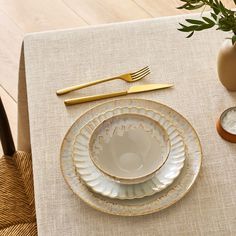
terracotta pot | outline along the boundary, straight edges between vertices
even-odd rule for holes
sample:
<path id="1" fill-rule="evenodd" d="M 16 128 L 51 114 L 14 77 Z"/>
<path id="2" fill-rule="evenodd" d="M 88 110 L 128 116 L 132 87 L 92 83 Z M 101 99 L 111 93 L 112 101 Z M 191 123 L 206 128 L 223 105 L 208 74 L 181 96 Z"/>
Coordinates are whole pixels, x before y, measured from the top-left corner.
<path id="1" fill-rule="evenodd" d="M 232 41 L 229 39 L 228 39 L 224 41 L 220 49 L 218 56 L 218 72 L 219 78 L 221 82 L 227 89 L 232 91 L 236 91 L 236 44 L 232 45 Z"/>

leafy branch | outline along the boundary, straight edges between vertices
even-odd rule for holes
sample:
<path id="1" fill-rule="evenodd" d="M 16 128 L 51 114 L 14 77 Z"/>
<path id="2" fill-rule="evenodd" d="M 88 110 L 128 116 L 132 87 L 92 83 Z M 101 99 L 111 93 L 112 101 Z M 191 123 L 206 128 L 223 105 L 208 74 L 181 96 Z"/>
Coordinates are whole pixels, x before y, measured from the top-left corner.
<path id="1" fill-rule="evenodd" d="M 183 5 L 177 8 L 180 9 L 193 10 L 201 8 L 205 8 L 207 6 L 211 8 L 210 16 L 209 17 L 203 16 L 202 15 L 200 20 L 192 19 L 186 19 L 186 23 L 184 24 L 180 23 L 181 28 L 177 29 L 180 31 L 189 33 L 187 37 L 188 38 L 190 38 L 195 32 L 196 31 L 200 31 L 211 28 L 215 26 L 217 27 L 217 30 L 226 31 L 233 31 L 232 42 L 233 45 L 236 41 L 236 12 L 226 8 L 221 1 L 217 0 L 179 0 L 183 2 Z M 236 0 L 233 0 L 235 4 L 236 4 Z"/>

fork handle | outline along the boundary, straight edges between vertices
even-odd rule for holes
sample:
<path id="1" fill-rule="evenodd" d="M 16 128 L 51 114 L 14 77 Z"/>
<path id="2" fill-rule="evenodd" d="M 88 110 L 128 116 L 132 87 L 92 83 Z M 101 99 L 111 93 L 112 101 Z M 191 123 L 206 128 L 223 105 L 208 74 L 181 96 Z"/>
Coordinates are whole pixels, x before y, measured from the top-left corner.
<path id="1" fill-rule="evenodd" d="M 64 101 L 65 105 L 69 106 L 72 105 L 83 103 L 87 102 L 100 100 L 103 99 L 110 98 L 114 97 L 121 96 L 128 94 L 128 92 L 126 91 L 119 91 L 121 92 L 117 92 L 108 94 L 103 94 L 91 96 L 83 97 L 79 98 L 67 99 Z"/>
<path id="2" fill-rule="evenodd" d="M 57 90 L 56 94 L 58 95 L 62 95 L 70 92 L 73 91 L 88 87 L 94 85 L 105 82 L 109 81 L 120 78 L 118 77 L 111 77 L 113 78 L 108 78 L 97 80 L 90 82 L 82 84 L 69 87 L 63 89 Z"/>

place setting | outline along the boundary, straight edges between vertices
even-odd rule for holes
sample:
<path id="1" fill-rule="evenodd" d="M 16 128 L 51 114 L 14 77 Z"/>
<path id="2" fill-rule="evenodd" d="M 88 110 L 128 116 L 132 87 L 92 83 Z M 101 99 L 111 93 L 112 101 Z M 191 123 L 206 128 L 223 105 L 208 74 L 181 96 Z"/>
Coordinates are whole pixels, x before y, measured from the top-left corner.
<path id="1" fill-rule="evenodd" d="M 62 142 L 60 154 L 61 172 L 66 182 L 75 194 L 90 206 L 100 211 L 115 215 L 130 216 L 144 215 L 157 212 L 177 202 L 189 191 L 196 179 L 200 170 L 202 156 L 201 145 L 197 134 L 191 124 L 180 114 L 170 107 L 155 101 L 128 97 L 104 102 L 88 110 L 79 117 L 68 130 Z M 109 94 L 102 94 L 90 96 L 66 99 L 65 106 L 80 106 L 81 103 L 93 101 L 136 93 L 172 88 L 174 84 L 144 84 L 132 86 L 126 91 L 115 91 Z M 111 80 L 120 79 L 130 83 L 143 79 L 150 74 L 151 69 L 147 66 L 133 72 L 80 85 L 71 86 L 57 91 L 57 95 L 61 95 Z"/>
<path id="2" fill-rule="evenodd" d="M 0 232 L 28 235 L 30 230 L 35 235 L 155 235 L 234 235 L 236 231 L 235 223 L 236 197 L 235 179 L 236 127 L 236 23 L 236 12 L 233 8 L 234 1 L 202 1 L 182 0 L 175 6 L 162 5 L 170 11 L 174 9 L 169 15 L 188 12 L 192 14 L 169 17 L 160 4 L 139 3 L 130 0 L 125 4 L 114 3 L 94 4 L 90 1 L 77 7 L 75 2 L 58 5 L 50 23 L 50 9 L 44 6 L 35 30 L 31 20 L 19 21 L 19 16 L 6 3 L 4 16 L 9 27 L 3 27 L 4 43 L 10 38 L 3 62 L 3 81 L 1 90 L 3 103 L 2 116 L 9 116 L 9 124 L 2 122 L 3 134 L 2 179 L 3 188 L 0 194 L 2 201 L 2 221 L 0 225 Z M 27 3 L 22 11 L 37 11 L 27 16 L 39 15 L 39 7 Z M 11 19 L 28 32 L 24 37 L 17 31 Z M 20 34 L 19 48 L 12 45 L 17 41 L 14 33 Z M 81 19 L 86 23 L 83 27 L 79 28 Z"/>

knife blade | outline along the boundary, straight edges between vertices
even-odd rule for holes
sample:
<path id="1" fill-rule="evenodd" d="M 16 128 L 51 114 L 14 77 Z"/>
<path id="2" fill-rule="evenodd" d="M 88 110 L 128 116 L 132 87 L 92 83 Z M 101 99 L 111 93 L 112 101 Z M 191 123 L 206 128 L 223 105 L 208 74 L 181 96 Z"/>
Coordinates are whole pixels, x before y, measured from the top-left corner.
<path id="1" fill-rule="evenodd" d="M 149 91 L 162 89 L 171 87 L 174 85 L 172 84 L 146 84 L 144 85 L 139 85 L 130 87 L 127 92 L 128 92 L 128 94 L 143 92 L 145 92 Z"/>

